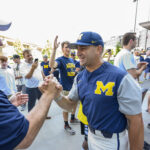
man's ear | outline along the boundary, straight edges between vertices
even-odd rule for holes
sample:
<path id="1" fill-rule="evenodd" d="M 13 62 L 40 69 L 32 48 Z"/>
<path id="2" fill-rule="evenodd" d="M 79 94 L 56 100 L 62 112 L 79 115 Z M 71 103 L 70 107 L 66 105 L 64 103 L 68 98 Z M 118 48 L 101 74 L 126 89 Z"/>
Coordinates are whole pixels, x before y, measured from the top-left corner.
<path id="1" fill-rule="evenodd" d="M 100 44 L 97 48 L 100 55 L 102 55 L 103 51 L 103 48 Z"/>

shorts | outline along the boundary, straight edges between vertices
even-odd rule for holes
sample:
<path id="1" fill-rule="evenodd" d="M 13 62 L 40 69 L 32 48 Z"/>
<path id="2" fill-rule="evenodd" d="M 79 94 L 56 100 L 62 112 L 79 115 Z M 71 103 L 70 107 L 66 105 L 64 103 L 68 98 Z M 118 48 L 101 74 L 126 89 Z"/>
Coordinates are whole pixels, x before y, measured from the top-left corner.
<path id="1" fill-rule="evenodd" d="M 62 93 L 64 96 L 68 96 L 69 95 L 69 91 L 63 90 Z M 65 112 L 69 112 L 68 111 L 64 109 L 63 111 Z"/>

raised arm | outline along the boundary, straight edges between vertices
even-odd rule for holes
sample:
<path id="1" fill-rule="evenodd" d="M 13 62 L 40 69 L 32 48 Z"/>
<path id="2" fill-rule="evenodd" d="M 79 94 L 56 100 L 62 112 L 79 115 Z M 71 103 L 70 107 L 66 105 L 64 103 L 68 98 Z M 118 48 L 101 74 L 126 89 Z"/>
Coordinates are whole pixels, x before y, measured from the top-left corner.
<path id="1" fill-rule="evenodd" d="M 56 41 L 58 40 L 58 36 L 56 36 L 54 42 L 54 46 L 51 56 L 49 63 L 50 68 L 53 69 L 51 68 L 56 68 L 57 66 L 57 62 L 55 62 L 56 52 L 56 51 L 59 46 L 60 42 Z"/>

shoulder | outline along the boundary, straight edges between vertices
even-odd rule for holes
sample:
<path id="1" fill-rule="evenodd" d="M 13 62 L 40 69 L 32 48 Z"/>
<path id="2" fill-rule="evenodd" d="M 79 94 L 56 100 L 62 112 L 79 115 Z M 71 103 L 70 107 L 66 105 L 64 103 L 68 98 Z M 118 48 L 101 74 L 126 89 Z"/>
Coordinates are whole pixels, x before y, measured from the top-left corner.
<path id="1" fill-rule="evenodd" d="M 75 60 L 71 59 L 73 58 L 68 58 L 69 62 L 74 63 L 75 63 Z"/>
<path id="2" fill-rule="evenodd" d="M 62 55 L 60 58 L 59 56 L 56 60 L 56 61 L 60 61 L 64 59 L 63 58 Z"/>
<path id="3" fill-rule="evenodd" d="M 40 64 L 41 66 L 44 65 L 44 64 L 43 60 Z"/>
<path id="4" fill-rule="evenodd" d="M 3 100 L 7 100 L 7 96 L 5 95 L 3 91 L 0 90 L 0 100 L 2 101 Z"/>
<path id="5" fill-rule="evenodd" d="M 84 76 L 86 69 L 84 69 L 78 73 L 76 77 L 76 80 L 79 81 L 82 76 Z"/>
<path id="6" fill-rule="evenodd" d="M 107 62 L 105 62 L 107 67 L 106 66 L 105 72 L 110 73 L 112 75 L 123 77 L 128 73 L 119 68 Z"/>

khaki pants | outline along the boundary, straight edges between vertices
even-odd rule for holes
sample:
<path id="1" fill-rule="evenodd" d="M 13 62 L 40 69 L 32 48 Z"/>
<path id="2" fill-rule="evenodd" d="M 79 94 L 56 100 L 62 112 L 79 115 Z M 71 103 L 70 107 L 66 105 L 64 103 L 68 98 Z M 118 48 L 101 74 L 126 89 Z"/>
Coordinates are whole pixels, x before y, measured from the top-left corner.
<path id="1" fill-rule="evenodd" d="M 68 96 L 69 92 L 70 91 L 67 91 L 63 90 L 62 93 L 64 96 Z M 67 110 L 63 109 L 64 112 L 69 112 Z"/>

